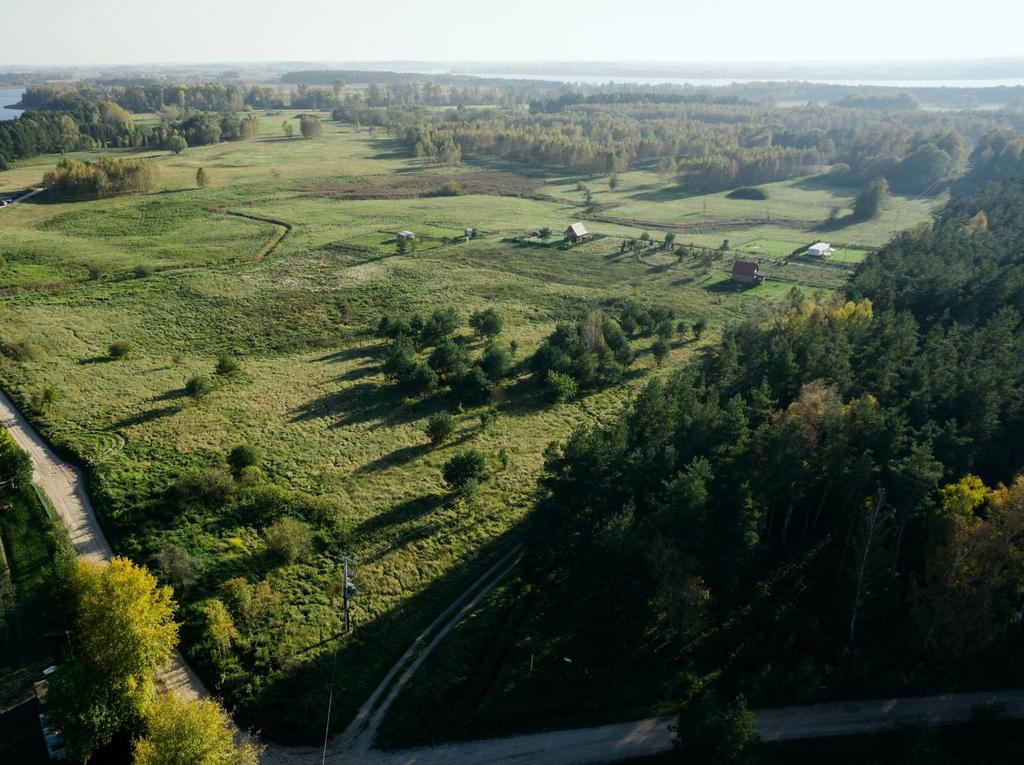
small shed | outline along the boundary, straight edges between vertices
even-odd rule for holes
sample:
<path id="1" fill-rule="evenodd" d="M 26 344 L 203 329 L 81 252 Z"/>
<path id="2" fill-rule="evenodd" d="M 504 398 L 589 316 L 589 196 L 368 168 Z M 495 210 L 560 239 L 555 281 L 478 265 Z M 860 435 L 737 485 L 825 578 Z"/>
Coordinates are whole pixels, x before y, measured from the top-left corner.
<path id="1" fill-rule="evenodd" d="M 809 247 L 807 254 L 818 257 L 826 257 L 832 254 L 833 250 L 830 244 L 825 242 L 818 242 Z"/>
<path id="2" fill-rule="evenodd" d="M 578 242 L 586 240 L 590 235 L 586 228 L 582 222 L 572 223 L 565 231 L 564 234 L 566 241 L 573 242 Z"/>
<path id="3" fill-rule="evenodd" d="M 397 235 L 397 240 L 407 241 L 411 241 L 415 239 L 414 233 L 410 231 L 400 231 Z"/>
<path id="4" fill-rule="evenodd" d="M 767 274 L 760 270 L 756 262 L 738 260 L 734 262 L 732 269 L 731 276 L 733 282 L 751 284 L 761 284 L 765 279 Z"/>

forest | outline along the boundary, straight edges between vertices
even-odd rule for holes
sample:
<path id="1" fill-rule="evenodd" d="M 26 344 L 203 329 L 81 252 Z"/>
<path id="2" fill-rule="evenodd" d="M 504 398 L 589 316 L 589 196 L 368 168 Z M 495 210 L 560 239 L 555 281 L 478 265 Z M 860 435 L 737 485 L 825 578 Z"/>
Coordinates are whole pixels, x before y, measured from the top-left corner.
<path id="1" fill-rule="evenodd" d="M 1024 617 L 1024 442 L 1022 314 L 1024 303 L 1024 180 L 1018 179 L 970 196 L 955 196 L 933 224 L 899 236 L 861 266 L 842 293 L 813 300 L 800 292 L 733 327 L 702 360 L 646 387 L 610 425 L 585 427 L 548 451 L 541 503 L 534 514 L 529 582 L 540 610 L 556 621 L 547 632 L 571 636 L 575 660 L 599 671 L 573 677 L 571 698 L 583 698 L 633 673 L 645 660 L 622 654 L 621 645 L 635 646 L 660 673 L 715 676 L 717 685 L 760 706 L 830 696 L 948 690 L 985 684 L 1001 687 L 1021 682 Z M 600 639 L 610 623 L 615 625 L 615 641 Z"/>
<path id="2" fill-rule="evenodd" d="M 383 126 L 402 139 L 417 156 L 444 157 L 456 146 L 461 154 L 497 158 L 565 172 L 610 173 L 641 165 L 652 165 L 690 190 L 709 191 L 786 179 L 830 169 L 825 181 L 841 185 L 858 185 L 884 177 L 896 191 L 927 194 L 966 172 L 973 144 L 986 136 L 1019 135 L 1024 128 L 1024 115 L 1008 112 L 933 112 L 914 109 L 878 110 L 867 105 L 785 108 L 765 107 L 721 97 L 621 93 L 592 96 L 568 93 L 552 100 L 533 101 L 529 112 L 494 109 L 454 110 L 430 113 L 410 106 L 387 106 L 387 97 L 375 104 L 360 94 L 346 95 L 334 112 L 338 120 Z M 1002 168 L 1019 166 L 1019 145 L 1007 136 L 998 147 Z"/>

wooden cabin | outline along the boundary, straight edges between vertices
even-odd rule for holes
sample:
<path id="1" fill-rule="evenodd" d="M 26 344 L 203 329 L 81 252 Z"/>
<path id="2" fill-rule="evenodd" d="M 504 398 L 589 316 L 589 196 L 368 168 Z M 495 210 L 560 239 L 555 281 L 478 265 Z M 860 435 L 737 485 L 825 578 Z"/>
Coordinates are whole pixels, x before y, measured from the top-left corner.
<path id="1" fill-rule="evenodd" d="M 565 240 L 569 242 L 578 242 L 586 240 L 590 235 L 586 228 L 582 222 L 578 222 L 570 225 L 564 232 Z"/>
<path id="2" fill-rule="evenodd" d="M 731 275 L 732 281 L 743 284 L 761 284 L 765 279 L 767 274 L 760 270 L 756 262 L 737 260 L 733 265 Z"/>

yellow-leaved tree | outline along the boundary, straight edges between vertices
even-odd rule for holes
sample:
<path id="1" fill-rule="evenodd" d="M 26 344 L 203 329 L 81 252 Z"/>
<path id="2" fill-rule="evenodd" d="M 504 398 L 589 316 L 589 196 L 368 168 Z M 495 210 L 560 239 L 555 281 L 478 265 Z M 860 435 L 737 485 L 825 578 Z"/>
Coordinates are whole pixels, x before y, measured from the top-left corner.
<path id="1" fill-rule="evenodd" d="M 155 698 L 154 682 L 157 671 L 168 662 L 177 640 L 178 628 L 173 619 L 175 608 L 171 588 L 159 585 L 155 577 L 145 569 L 126 559 L 115 557 L 108 565 L 78 561 L 69 582 L 75 614 L 71 636 L 74 646 L 71 656 L 61 663 L 51 682 L 47 707 L 57 726 L 67 737 L 71 759 L 84 762 L 97 749 L 103 746 L 130 720 L 144 714 Z"/>
<path id="2" fill-rule="evenodd" d="M 187 703 L 172 692 L 161 697 L 150 707 L 146 716 L 147 734 L 136 742 L 133 761 L 134 765 L 256 765 L 259 761 L 260 749 L 248 740 L 236 741 L 235 732 L 226 713 L 215 701 L 207 699 Z"/>

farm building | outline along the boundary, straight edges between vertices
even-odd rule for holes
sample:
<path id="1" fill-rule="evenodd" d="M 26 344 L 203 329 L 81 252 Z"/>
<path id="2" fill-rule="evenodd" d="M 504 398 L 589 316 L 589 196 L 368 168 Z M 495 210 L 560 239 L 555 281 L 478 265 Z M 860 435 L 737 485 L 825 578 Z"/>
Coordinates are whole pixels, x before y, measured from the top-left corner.
<path id="1" fill-rule="evenodd" d="M 397 239 L 405 241 L 411 241 L 415 239 L 414 233 L 410 231 L 402 231 L 397 234 Z"/>
<path id="2" fill-rule="evenodd" d="M 585 241 L 590 235 L 582 222 L 577 222 L 569 226 L 564 233 L 566 241 L 575 242 Z"/>
<path id="3" fill-rule="evenodd" d="M 764 281 L 767 275 L 759 269 L 757 262 L 737 260 L 733 265 L 731 275 L 732 280 L 738 283 L 759 284 Z"/>
<path id="4" fill-rule="evenodd" d="M 814 244 L 808 249 L 807 254 L 818 257 L 826 257 L 832 254 L 833 250 L 829 243 L 819 242 Z"/>

